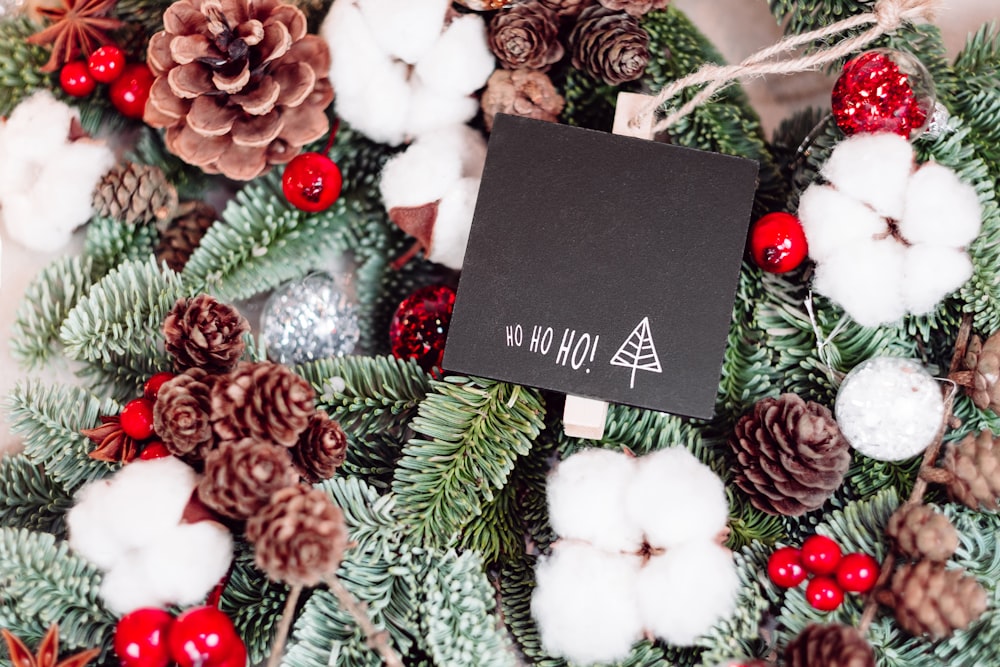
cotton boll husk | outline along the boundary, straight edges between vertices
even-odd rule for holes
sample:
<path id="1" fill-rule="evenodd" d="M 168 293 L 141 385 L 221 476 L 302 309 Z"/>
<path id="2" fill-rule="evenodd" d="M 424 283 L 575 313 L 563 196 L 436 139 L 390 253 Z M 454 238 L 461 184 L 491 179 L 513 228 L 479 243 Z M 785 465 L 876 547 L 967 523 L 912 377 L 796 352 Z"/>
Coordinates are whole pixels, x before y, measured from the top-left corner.
<path id="1" fill-rule="evenodd" d="M 960 249 L 948 247 L 923 244 L 917 244 L 906 249 L 903 270 L 902 290 L 907 309 L 914 314 L 923 314 L 933 311 L 943 298 L 966 282 L 973 274 L 973 265 L 967 253 Z"/>
<path id="2" fill-rule="evenodd" d="M 106 607 L 116 615 L 123 615 L 142 607 L 163 607 L 170 603 L 169 599 L 161 596 L 153 588 L 158 575 L 149 571 L 141 552 L 132 552 L 111 570 L 105 573 L 99 591 Z"/>
<path id="3" fill-rule="evenodd" d="M 201 521 L 193 524 L 182 524 L 162 533 L 160 539 L 143 550 L 143 561 L 149 574 L 153 579 L 152 588 L 156 595 L 174 604 L 185 605 L 193 604 L 203 599 L 227 572 L 233 556 L 233 541 L 230 531 L 215 521 Z"/>
<path id="4" fill-rule="evenodd" d="M 872 327 L 895 321 L 902 317 L 906 311 L 902 295 L 902 277 L 904 253 L 903 245 L 890 238 L 885 240 L 856 244 L 843 250 L 824 262 L 816 265 L 813 287 L 816 291 L 839 303 L 852 318 L 863 326 Z"/>
<path id="5" fill-rule="evenodd" d="M 68 541 L 71 548 L 78 554 L 103 570 L 107 570 L 126 556 L 127 547 L 114 537 L 108 527 L 109 513 L 114 511 L 113 499 L 109 502 L 108 498 L 112 492 L 111 480 L 104 479 L 87 484 L 78 492 L 75 504 L 66 515 L 66 522 L 69 534 Z"/>
<path id="6" fill-rule="evenodd" d="M 549 476 L 547 490 L 550 526 L 561 537 L 588 541 L 597 547 L 613 552 L 638 550 L 642 542 L 642 527 L 631 518 L 626 508 L 626 499 L 636 474 L 636 460 L 622 453 L 601 449 L 587 449 L 574 454 L 558 464 Z"/>
<path id="7" fill-rule="evenodd" d="M 898 135 L 890 133 L 856 135 L 842 141 L 834 150 L 821 172 L 837 189 L 851 197 L 870 205 L 882 216 L 898 219 L 902 216 L 908 183 L 913 167 L 913 149 L 908 140 Z"/>
<path id="8" fill-rule="evenodd" d="M 488 46 L 485 23 L 479 15 L 469 14 L 454 20 L 416 66 L 416 72 L 427 87 L 451 95 L 469 95 L 485 85 L 488 78 L 495 68 L 495 59 Z"/>
<path id="9" fill-rule="evenodd" d="M 683 646 L 691 645 L 717 623 L 733 614 L 740 581 L 731 553 L 726 549 L 712 542 L 694 542 L 669 550 L 665 555 L 653 557 L 639 572 L 637 583 L 637 600 L 644 626 L 658 637 L 672 644 Z"/>
<path id="10" fill-rule="evenodd" d="M 910 180 L 906 198 L 906 209 L 899 223 L 899 231 L 910 242 L 916 244 L 923 243 L 956 247 L 968 246 L 976 237 L 980 231 L 982 212 L 978 197 L 973 187 L 961 181 L 953 170 L 935 163 L 926 163 L 917 170 Z"/>
<path id="11" fill-rule="evenodd" d="M 429 249 L 426 256 L 429 260 L 443 265 L 455 270 L 461 270 L 476 204 L 480 182 L 479 178 L 462 178 L 440 202 Z"/>
<path id="12" fill-rule="evenodd" d="M 440 37 L 450 0 L 357 0 L 357 4 L 381 50 L 412 65 L 422 58 Z"/>
<path id="13" fill-rule="evenodd" d="M 455 185 L 461 179 L 462 163 L 461 156 L 453 151 L 443 150 L 439 144 L 431 142 L 423 142 L 418 140 L 405 151 L 389 160 L 382 169 L 380 184 L 380 189 L 386 209 L 402 206 L 417 206 L 442 199 Z"/>
<path id="14" fill-rule="evenodd" d="M 411 137 L 420 137 L 428 133 L 445 127 L 464 124 L 473 119 L 479 110 L 479 103 L 473 96 L 454 94 L 444 94 L 425 85 L 415 76 L 411 79 L 412 95 L 407 127 Z"/>
<path id="15" fill-rule="evenodd" d="M 134 461 L 117 472 L 112 480 L 112 492 L 104 497 L 108 504 L 106 518 L 111 536 L 123 544 L 133 547 L 142 547 L 158 540 L 165 531 L 171 529 L 179 523 L 197 482 L 198 476 L 191 467 L 173 456 L 146 461 Z"/>
<path id="16" fill-rule="evenodd" d="M 614 661 L 628 655 L 634 642 L 641 638 L 642 626 L 635 600 L 635 591 L 640 562 L 638 557 L 610 554 L 583 544 L 560 542 L 554 547 L 552 555 L 540 560 L 536 569 L 536 587 L 533 593 L 531 609 L 538 626 L 543 646 L 552 655 L 565 657 L 580 664 Z"/>
<path id="17" fill-rule="evenodd" d="M 827 185 L 813 184 L 803 193 L 799 201 L 798 215 L 807 239 L 809 255 L 817 262 L 824 262 L 842 248 L 862 241 L 871 240 L 874 236 L 889 230 L 886 221 L 870 208 Z"/>

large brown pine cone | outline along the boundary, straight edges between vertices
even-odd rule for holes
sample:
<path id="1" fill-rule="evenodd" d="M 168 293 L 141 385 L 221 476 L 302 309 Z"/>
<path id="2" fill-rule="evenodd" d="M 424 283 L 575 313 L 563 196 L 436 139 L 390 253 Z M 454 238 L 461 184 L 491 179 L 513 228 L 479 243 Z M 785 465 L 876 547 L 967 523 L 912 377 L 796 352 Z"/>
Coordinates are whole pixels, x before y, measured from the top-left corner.
<path id="1" fill-rule="evenodd" d="M 958 545 L 958 535 L 955 528 L 944 514 L 936 511 L 930 506 L 919 503 L 907 504 L 899 508 L 890 518 L 886 530 L 897 552 L 915 560 L 924 559 L 939 562 L 947 561 L 954 553 Z"/>
<path id="2" fill-rule="evenodd" d="M 987 605 L 987 594 L 976 578 L 968 575 L 961 569 L 947 570 L 944 565 L 925 560 L 914 564 L 904 564 L 894 574 L 890 588 L 878 593 L 878 601 L 894 609 L 896 618 L 902 628 L 914 635 L 928 634 L 936 640 L 949 636 L 956 630 L 964 629 L 983 614 Z"/>
<path id="3" fill-rule="evenodd" d="M 861 633 L 854 627 L 837 624 L 813 624 L 808 626 L 786 646 L 785 657 L 786 667 L 874 667 L 876 663 L 873 650 Z"/>
<path id="4" fill-rule="evenodd" d="M 953 443 L 947 447 L 942 467 L 951 475 L 947 487 L 952 499 L 962 503 L 973 509 L 985 508 L 995 511 L 1000 508 L 997 501 L 1000 496 L 1000 449 L 997 445 L 997 440 L 990 431 L 985 430 L 976 435 L 971 433 L 958 443 Z"/>
<path id="5" fill-rule="evenodd" d="M 622 12 L 617 12 L 600 5 L 593 5 L 582 12 L 569 38 L 569 45 L 572 57 L 572 65 L 611 85 L 617 85 L 640 78 L 644 72 L 649 59 L 649 36 L 636 18 Z"/>
<path id="6" fill-rule="evenodd" d="M 337 470 L 345 461 L 348 442 L 347 437 L 339 423 L 329 418 L 327 414 L 318 410 L 311 418 L 308 426 L 299 437 L 298 441 L 291 451 L 295 465 L 305 480 L 310 483 L 316 483 L 334 476 Z"/>
<path id="7" fill-rule="evenodd" d="M 547 75 L 541 72 L 527 69 L 511 70 L 497 69 L 490 77 L 481 98 L 481 105 L 484 115 L 484 121 L 487 131 L 492 131 L 494 117 L 498 113 L 504 113 L 522 117 L 552 122 L 556 122 L 565 104 L 564 100 Z"/>
<path id="8" fill-rule="evenodd" d="M 256 565 L 273 580 L 293 585 L 314 586 L 336 571 L 347 545 L 347 532 L 343 513 L 324 492 L 301 484 L 278 490 L 263 509 L 247 521 L 246 536 L 254 545 Z"/>
<path id="9" fill-rule="evenodd" d="M 616 11 L 625 11 L 630 15 L 636 17 L 640 17 L 653 10 L 665 8 L 669 4 L 669 0 L 599 0 L 601 4 L 609 9 Z"/>
<path id="10" fill-rule="evenodd" d="M 315 412 L 313 391 L 310 384 L 283 365 L 269 362 L 242 362 L 228 375 L 218 379 L 212 391 L 212 411 L 213 429 L 220 440 L 238 440 L 249 437 L 287 447 L 295 445 Z"/>
<path id="11" fill-rule="evenodd" d="M 169 223 L 161 232 L 156 251 L 157 261 L 166 262 L 171 269 L 178 272 L 182 271 L 188 260 L 200 243 L 204 235 L 217 218 L 217 214 L 214 208 L 202 202 L 189 202 L 181 206 L 183 213 Z"/>
<path id="12" fill-rule="evenodd" d="M 242 520 L 254 515 L 266 505 L 274 492 L 297 483 L 300 479 L 288 450 L 268 442 L 245 439 L 238 441 L 224 441 L 205 457 L 204 476 L 200 479 L 197 489 L 199 499 L 207 506 L 225 516 Z"/>
<path id="13" fill-rule="evenodd" d="M 303 146 L 322 137 L 328 130 L 327 108 L 334 97 L 328 74 L 331 63 L 328 47 L 320 37 L 307 34 L 307 19 L 297 7 L 272 0 L 177 0 L 163 13 L 164 30 L 153 35 L 148 45 L 147 62 L 155 77 L 143 119 L 153 127 L 166 128 L 165 143 L 172 153 L 210 173 L 220 173 L 237 180 L 251 180 L 276 164 L 285 164 L 302 150 Z"/>
<path id="14" fill-rule="evenodd" d="M 200 368 L 210 373 L 226 373 L 235 366 L 245 349 L 243 335 L 251 329 L 246 319 L 234 307 L 219 302 L 207 295 L 202 294 L 190 299 L 179 299 L 165 319 L 163 327 L 166 351 L 173 356 L 177 369 Z"/>
<path id="15" fill-rule="evenodd" d="M 850 463 L 850 449 L 829 409 L 815 402 L 807 402 L 793 394 L 784 394 L 776 398 L 768 398 L 757 402 L 750 411 L 737 422 L 730 443 L 738 462 L 734 480 L 758 509 L 768 513 L 795 516 L 819 508 L 840 485 Z"/>
<path id="16" fill-rule="evenodd" d="M 535 0 L 540 4 L 552 10 L 561 18 L 574 17 L 578 15 L 588 6 L 597 0 Z"/>
<path id="17" fill-rule="evenodd" d="M 505 69 L 519 69 L 523 68 L 546 71 L 564 56 L 564 49 L 558 38 L 559 26 L 558 16 L 551 10 L 537 2 L 527 2 L 512 5 L 498 12 L 490 22 L 488 41 L 491 49 Z"/>
<path id="18" fill-rule="evenodd" d="M 211 404 L 210 393 L 214 378 L 201 369 L 193 368 L 172 378 L 161 386 L 154 404 L 154 431 L 172 454 L 179 457 L 200 459 L 215 444 L 210 420 Z"/>
<path id="19" fill-rule="evenodd" d="M 96 216 L 112 218 L 127 224 L 139 224 L 159 222 L 171 219 L 178 206 L 178 193 L 159 167 L 126 161 L 115 166 L 101 178 L 94 193 L 93 206 Z"/>
<path id="20" fill-rule="evenodd" d="M 975 405 L 981 409 L 989 409 L 1000 414 L 1000 331 L 983 342 L 978 336 L 973 336 L 969 344 L 963 361 L 964 367 L 971 372 L 970 386 L 966 386 L 966 392 L 972 399 Z"/>

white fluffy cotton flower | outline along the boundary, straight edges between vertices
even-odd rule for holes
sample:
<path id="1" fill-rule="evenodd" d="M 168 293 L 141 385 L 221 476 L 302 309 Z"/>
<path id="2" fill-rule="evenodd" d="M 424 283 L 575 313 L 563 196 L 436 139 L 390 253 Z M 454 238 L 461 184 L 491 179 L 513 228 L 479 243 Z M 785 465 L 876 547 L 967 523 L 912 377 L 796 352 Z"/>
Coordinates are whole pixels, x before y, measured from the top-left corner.
<path id="1" fill-rule="evenodd" d="M 913 145 L 897 134 L 854 135 L 839 144 L 821 171 L 830 185 L 814 184 L 802 194 L 798 212 L 816 268 L 813 288 L 840 304 L 851 317 L 864 326 L 876 326 L 892 322 L 908 313 L 923 314 L 932 311 L 945 296 L 962 285 L 974 270 L 966 249 L 980 232 L 982 210 L 974 188 L 962 182 L 953 170 L 931 161 L 915 168 Z"/>
<path id="2" fill-rule="evenodd" d="M 50 92 L 42 90 L 17 105 L 6 122 L 0 123 L 0 215 L 11 238 L 32 250 L 49 253 L 58 250 L 69 242 L 73 230 L 87 221 L 91 217 L 93 192 L 102 175 L 114 165 L 115 159 L 111 150 L 102 142 L 74 136 L 74 123 L 79 120 L 76 110 L 54 98 Z"/>

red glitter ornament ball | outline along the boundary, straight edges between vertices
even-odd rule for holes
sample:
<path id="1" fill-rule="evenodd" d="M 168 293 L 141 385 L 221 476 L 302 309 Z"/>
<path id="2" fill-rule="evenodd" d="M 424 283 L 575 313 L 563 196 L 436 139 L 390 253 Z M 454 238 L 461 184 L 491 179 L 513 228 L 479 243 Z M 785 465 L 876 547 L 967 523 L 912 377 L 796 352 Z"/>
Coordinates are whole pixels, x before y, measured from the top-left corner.
<path id="1" fill-rule="evenodd" d="M 228 666 L 233 657 L 245 656 L 245 649 L 229 617 L 223 612 L 211 606 L 203 606 L 190 609 L 178 616 L 168 636 L 168 644 L 171 656 L 180 667 L 217 667 Z"/>
<path id="2" fill-rule="evenodd" d="M 806 539 L 802 546 L 801 551 L 802 562 L 805 569 L 814 574 L 823 575 L 829 575 L 833 574 L 840 562 L 842 555 L 841 549 L 835 541 L 825 536 L 816 534 Z"/>
<path id="3" fill-rule="evenodd" d="M 394 356 L 403 359 L 414 359 L 424 370 L 431 372 L 431 368 L 440 367 L 456 294 L 452 288 L 442 285 L 422 287 L 405 299 L 398 307 L 391 322 L 389 333 L 391 349 Z"/>
<path id="4" fill-rule="evenodd" d="M 753 223 L 750 233 L 750 250 L 755 263 L 764 270 L 773 273 L 785 273 L 798 267 L 808 254 L 808 244 L 800 222 L 796 216 L 782 212 L 774 212 L 763 216 Z"/>
<path id="5" fill-rule="evenodd" d="M 802 565 L 800 550 L 792 547 L 783 547 L 776 550 L 770 557 L 768 563 L 768 575 L 775 585 L 787 588 L 795 587 L 805 579 L 806 573 Z"/>
<path id="6" fill-rule="evenodd" d="M 163 609 L 155 608 L 141 608 L 126 614 L 117 623 L 114 639 L 114 649 L 121 662 L 122 667 L 166 667 L 170 661 L 167 643 L 168 632 L 174 621 L 173 617 Z"/>
<path id="7" fill-rule="evenodd" d="M 298 155 L 286 165 L 282 178 L 282 189 L 287 200 L 298 209 L 308 212 L 320 212 L 330 207 L 339 196 L 342 188 L 342 175 L 338 166 L 328 157 L 319 153 L 311 152 Z"/>
<path id="8" fill-rule="evenodd" d="M 817 576 L 810 580 L 806 589 L 806 598 L 810 605 L 819 610 L 824 611 L 832 611 L 838 608 L 844 599 L 844 595 L 843 590 L 839 587 L 834 579 L 826 576 Z"/>
<path id="9" fill-rule="evenodd" d="M 866 553 L 850 553 L 843 557 L 836 570 L 836 579 L 839 586 L 846 591 L 857 593 L 866 593 L 874 587 L 878 578 L 880 566 L 877 560 Z"/>
<path id="10" fill-rule="evenodd" d="M 846 63 L 832 91 L 832 108 L 836 123 L 845 134 L 891 132 L 910 138 L 925 127 L 934 107 L 934 94 L 930 76 L 919 60 L 906 53 L 885 49 L 878 49 L 863 53 Z"/>
<path id="11" fill-rule="evenodd" d="M 125 66 L 122 70 L 121 75 L 112 82 L 109 89 L 109 97 L 112 103 L 121 114 L 129 118 L 141 120 L 154 78 L 149 68 L 144 63 L 134 63 Z"/>

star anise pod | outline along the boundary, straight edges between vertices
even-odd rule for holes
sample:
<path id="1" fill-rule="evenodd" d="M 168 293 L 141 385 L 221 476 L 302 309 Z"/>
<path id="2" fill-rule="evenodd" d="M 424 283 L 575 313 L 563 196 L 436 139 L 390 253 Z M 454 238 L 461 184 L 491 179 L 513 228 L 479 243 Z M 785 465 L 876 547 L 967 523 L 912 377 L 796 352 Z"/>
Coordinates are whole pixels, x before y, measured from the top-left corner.
<path id="1" fill-rule="evenodd" d="M 10 663 L 15 667 L 84 667 L 100 654 L 100 649 L 90 649 L 75 654 L 61 661 L 58 660 L 59 650 L 58 625 L 54 624 L 49 629 L 39 646 L 37 656 L 32 654 L 24 643 L 17 637 L 6 630 L 0 631 L 8 647 Z"/>
<path id="2" fill-rule="evenodd" d="M 135 459 L 137 455 L 137 448 L 136 441 L 125 433 L 120 424 L 119 416 L 103 415 L 100 418 L 102 425 L 89 429 L 82 429 L 81 433 L 98 445 L 87 455 L 93 459 L 114 463 L 127 463 Z"/>
<path id="3" fill-rule="evenodd" d="M 49 26 L 29 37 L 26 41 L 31 44 L 42 45 L 52 44 L 51 56 L 40 71 L 45 72 L 53 72 L 79 55 L 88 55 L 98 47 L 112 41 L 107 35 L 108 31 L 116 30 L 123 25 L 121 21 L 105 16 L 118 0 L 60 0 L 60 6 L 52 7 L 37 7 L 36 12 L 50 22 Z"/>

